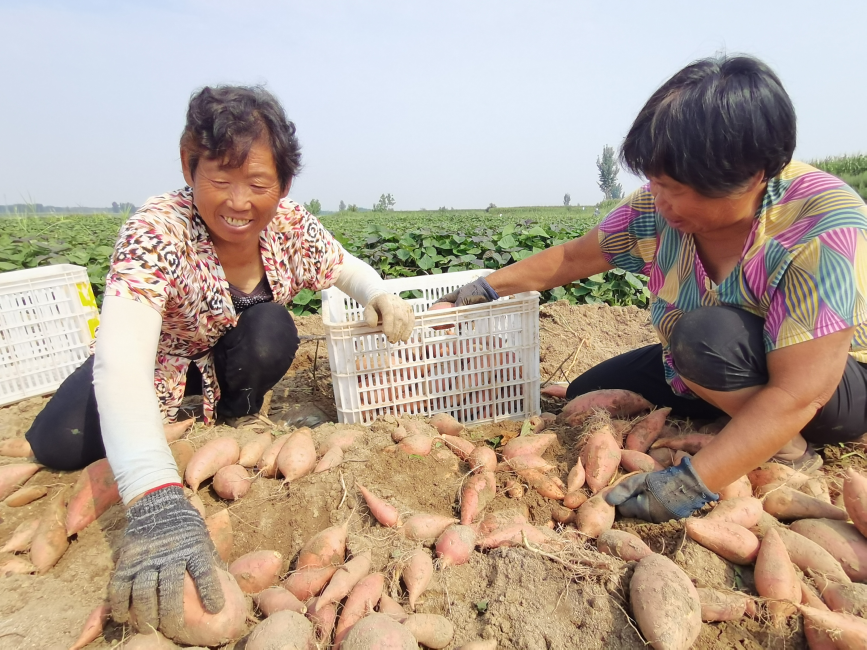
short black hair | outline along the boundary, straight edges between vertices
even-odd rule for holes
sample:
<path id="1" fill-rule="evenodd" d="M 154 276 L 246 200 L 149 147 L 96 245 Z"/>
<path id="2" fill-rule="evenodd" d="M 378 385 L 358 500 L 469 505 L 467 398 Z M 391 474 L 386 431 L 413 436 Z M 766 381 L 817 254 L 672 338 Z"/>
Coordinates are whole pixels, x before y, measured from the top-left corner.
<path id="1" fill-rule="evenodd" d="M 753 57 L 720 55 L 694 62 L 676 73 L 653 94 L 638 114 L 621 147 L 621 159 L 626 168 L 639 175 L 652 176 L 666 175 L 704 195 L 712 197 L 726 196 L 743 188 L 754 175 L 762 171 L 766 180 L 776 176 L 791 160 L 796 142 L 796 116 L 791 100 L 777 75 L 764 63 Z"/>
<path id="2" fill-rule="evenodd" d="M 284 109 L 272 94 L 260 86 L 227 86 L 205 87 L 191 95 L 186 118 L 186 124 L 180 140 L 181 147 L 187 151 L 190 171 L 194 176 L 200 157 L 223 160 L 230 167 L 240 167 L 246 159 L 253 144 L 264 135 L 271 148 L 281 189 L 285 190 L 293 178 L 299 173 L 301 165 L 301 154 L 294 123 L 287 119 Z"/>

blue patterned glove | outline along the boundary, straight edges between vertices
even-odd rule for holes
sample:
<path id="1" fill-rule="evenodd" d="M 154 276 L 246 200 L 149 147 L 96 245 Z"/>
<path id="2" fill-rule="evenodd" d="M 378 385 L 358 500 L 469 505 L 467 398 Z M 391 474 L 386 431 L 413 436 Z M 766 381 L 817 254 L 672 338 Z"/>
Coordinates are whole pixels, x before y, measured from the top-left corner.
<path id="1" fill-rule="evenodd" d="M 719 495 L 712 492 L 707 488 L 695 471 L 688 457 L 684 457 L 679 464 L 658 472 L 637 474 L 624 480 L 613 488 L 604 498 L 609 505 L 617 506 L 620 514 L 625 517 L 637 518 L 656 523 L 685 518 L 708 503 L 719 499 Z"/>
<path id="2" fill-rule="evenodd" d="M 435 302 L 446 302 L 451 303 L 456 307 L 486 303 L 500 298 L 496 291 L 490 285 L 485 278 L 480 278 L 461 287 L 457 290 L 445 295 Z"/>

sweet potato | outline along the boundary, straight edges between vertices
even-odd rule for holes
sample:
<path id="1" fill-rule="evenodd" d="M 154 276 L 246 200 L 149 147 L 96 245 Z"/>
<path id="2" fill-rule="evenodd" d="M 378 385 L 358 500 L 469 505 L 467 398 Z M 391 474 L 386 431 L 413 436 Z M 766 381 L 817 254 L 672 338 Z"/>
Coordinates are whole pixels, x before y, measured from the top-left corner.
<path id="1" fill-rule="evenodd" d="M 566 489 L 567 493 L 575 492 L 581 489 L 584 485 L 586 481 L 586 473 L 582 462 L 579 456 L 576 460 L 576 462 L 570 470 L 567 476 Z"/>
<path id="2" fill-rule="evenodd" d="M 801 487 L 800 490 L 806 494 L 829 504 L 831 503 L 830 490 L 824 478 L 814 477 L 805 482 Z"/>
<path id="3" fill-rule="evenodd" d="M 360 580 L 347 598 L 344 607 L 336 625 L 334 643 L 335 648 L 340 648 L 342 642 L 353 626 L 368 614 L 374 610 L 378 603 L 384 587 L 385 579 L 382 573 L 372 573 Z"/>
<path id="4" fill-rule="evenodd" d="M 454 628 L 450 621 L 443 616 L 435 614 L 412 614 L 402 623 L 412 634 L 417 642 L 429 648 L 438 649 L 447 647 L 454 637 Z"/>
<path id="5" fill-rule="evenodd" d="M 484 445 L 480 445 L 475 448 L 472 453 L 468 456 L 467 460 L 472 470 L 477 473 L 487 471 L 492 472 L 496 470 L 497 466 L 497 459 L 496 454 L 492 448 Z"/>
<path id="6" fill-rule="evenodd" d="M 768 529 L 784 527 L 784 525 L 771 515 L 763 511 L 763 512 L 757 524 L 749 529 L 761 539 L 766 533 Z"/>
<path id="7" fill-rule="evenodd" d="M 816 519 L 823 518 L 845 521 L 848 517 L 845 511 L 831 504 L 810 496 L 786 485 L 781 484 L 772 489 L 762 498 L 764 510 L 779 520 L 790 520 L 810 518 Z"/>
<path id="8" fill-rule="evenodd" d="M 195 449 L 190 441 L 182 439 L 170 444 L 169 448 L 175 461 L 179 476 L 184 476 L 187 465 L 195 453 Z"/>
<path id="9" fill-rule="evenodd" d="M 71 536 L 81 531 L 105 512 L 111 506 L 121 501 L 117 484 L 107 459 L 103 458 L 85 467 L 74 487 L 69 501 L 66 525 L 67 536 Z"/>
<path id="10" fill-rule="evenodd" d="M 326 605 L 339 602 L 350 593 L 356 584 L 369 573 L 371 565 L 371 553 L 369 550 L 360 554 L 339 567 L 315 603 L 315 608 L 318 612 Z"/>
<path id="11" fill-rule="evenodd" d="M 214 475 L 222 467 L 237 463 L 240 453 L 240 449 L 236 440 L 229 437 L 220 437 L 210 441 L 197 450 L 187 465 L 184 476 L 187 483 L 193 491 L 197 491 L 201 483 Z"/>
<path id="12" fill-rule="evenodd" d="M 803 485 L 810 477 L 789 467 L 778 463 L 769 462 L 761 465 L 757 468 L 747 474 L 748 478 L 755 492 L 768 484 L 785 484 L 793 488 L 797 489 Z M 763 495 L 757 491 L 756 496 Z"/>
<path id="13" fill-rule="evenodd" d="M 737 620 L 745 615 L 749 597 L 743 594 L 732 592 L 724 592 L 710 588 L 697 588 L 698 595 L 701 605 L 701 617 L 703 622 L 719 622 Z"/>
<path id="14" fill-rule="evenodd" d="M 562 541 L 557 534 L 547 528 L 539 526 L 534 526 L 528 523 L 518 523 L 500 527 L 477 540 L 478 546 L 483 549 L 487 549 L 503 547 L 516 547 L 525 545 L 525 541 L 533 545 L 545 548 L 554 548 L 562 545 Z"/>
<path id="15" fill-rule="evenodd" d="M 329 645 L 336 622 L 338 605 L 334 603 L 325 604 L 317 608 L 314 600 L 310 600 L 308 604 L 306 615 L 313 624 L 316 630 L 316 635 L 319 642 L 325 646 Z"/>
<path id="16" fill-rule="evenodd" d="M 459 521 L 450 517 L 432 514 L 416 514 L 408 518 L 401 530 L 406 538 L 415 541 L 426 543 L 434 542 L 447 527 Z"/>
<path id="17" fill-rule="evenodd" d="M 330 565 L 339 566 L 343 564 L 345 555 L 346 540 L 348 529 L 349 517 L 341 524 L 329 527 L 314 535 L 300 550 L 296 569 L 303 569 L 308 567 L 319 568 Z"/>
<path id="18" fill-rule="evenodd" d="M 258 435 L 247 443 L 242 447 L 239 455 L 238 464 L 248 469 L 256 466 L 259 460 L 272 443 L 273 439 L 270 432 L 265 432 Z"/>
<path id="19" fill-rule="evenodd" d="M 134 634 L 120 646 L 120 650 L 180 650 L 180 647 L 157 631 L 149 631 L 151 632 Z"/>
<path id="20" fill-rule="evenodd" d="M 284 610 L 292 611 L 303 614 L 306 613 L 306 606 L 288 590 L 281 586 L 271 586 L 253 595 L 253 602 L 263 615 L 267 617 L 276 612 Z"/>
<path id="21" fill-rule="evenodd" d="M 458 436 L 463 431 L 465 427 L 453 417 L 446 413 L 438 413 L 430 417 L 429 424 L 435 428 L 440 435 L 447 435 Z"/>
<path id="22" fill-rule="evenodd" d="M 380 600 L 378 610 L 380 613 L 388 615 L 396 621 L 401 622 L 405 619 L 407 615 L 405 610 L 398 602 L 393 599 L 384 591 Z"/>
<path id="23" fill-rule="evenodd" d="M 665 468 L 670 467 L 674 465 L 675 453 L 673 450 L 666 448 L 660 448 L 656 449 L 652 449 L 647 452 L 653 459 Z"/>
<path id="24" fill-rule="evenodd" d="M 21 507 L 41 498 L 45 496 L 48 492 L 48 488 L 44 486 L 26 486 L 19 489 L 4 500 L 5 505 L 9 507 Z"/>
<path id="25" fill-rule="evenodd" d="M 601 552 L 628 561 L 638 561 L 645 557 L 653 552 L 638 536 L 626 531 L 612 529 L 603 532 L 597 539 L 597 549 Z"/>
<path id="26" fill-rule="evenodd" d="M 867 621 L 850 614 L 826 611 L 801 605 L 800 609 L 805 621 L 805 628 L 812 627 L 820 631 L 827 632 L 838 650 L 860 650 L 867 647 Z"/>
<path id="27" fill-rule="evenodd" d="M 217 614 L 211 614 L 206 611 L 193 581 L 189 574 L 185 572 L 183 589 L 184 617 L 182 627 L 176 630 L 167 629 L 161 624 L 160 631 L 172 640 L 187 645 L 210 646 L 223 645 L 240 637 L 246 630 L 247 603 L 243 593 L 232 575 L 225 571 L 217 569 L 218 578 L 225 597 L 225 605 Z"/>
<path id="28" fill-rule="evenodd" d="M 578 508 L 588 500 L 588 495 L 582 490 L 578 490 L 573 492 L 568 492 L 563 499 L 563 506 L 573 510 Z"/>
<path id="29" fill-rule="evenodd" d="M 282 586 L 296 597 L 300 601 L 305 602 L 314 596 L 318 596 L 339 567 L 336 565 L 328 565 L 323 567 L 307 567 L 296 571 L 292 573 L 283 581 Z"/>
<path id="30" fill-rule="evenodd" d="M 387 615 L 373 612 L 369 614 L 356 624 L 352 628 L 346 635 L 340 648 L 344 650 L 418 650 L 419 646 L 410 630 Z"/>
<path id="31" fill-rule="evenodd" d="M 752 486 L 749 480 L 746 476 L 742 477 L 722 488 L 718 492 L 720 496 L 719 501 L 725 501 L 745 497 L 752 497 L 753 493 Z"/>
<path id="32" fill-rule="evenodd" d="M 311 473 L 316 466 L 316 451 L 311 430 L 305 426 L 289 434 L 289 438 L 280 450 L 277 459 L 277 466 L 285 481 L 290 482 L 297 480 Z"/>
<path id="33" fill-rule="evenodd" d="M 199 513 L 204 520 L 207 516 L 206 510 L 204 504 L 198 494 L 192 492 L 189 488 L 185 488 L 185 495 L 190 503 Z M 186 491 L 190 491 L 190 494 L 186 495 Z"/>
<path id="34" fill-rule="evenodd" d="M 631 428 L 626 437 L 623 447 L 627 450 L 646 453 L 661 434 L 667 418 L 670 413 L 671 409 L 667 407 L 654 410 Z"/>
<path id="35" fill-rule="evenodd" d="M 276 551 L 263 550 L 255 551 L 243 555 L 230 564 L 228 570 L 235 578 L 242 591 L 249 594 L 257 593 L 275 584 L 282 569 L 283 555 Z"/>
<path id="36" fill-rule="evenodd" d="M 277 466 L 277 459 L 283 447 L 288 440 L 291 434 L 288 434 L 277 437 L 265 451 L 256 463 L 256 467 L 262 476 L 268 478 L 273 478 L 277 476 L 278 467 Z"/>
<path id="37" fill-rule="evenodd" d="M 457 650 L 497 650 L 497 643 L 496 639 L 490 639 L 486 640 L 479 640 L 471 641 L 460 646 Z"/>
<path id="38" fill-rule="evenodd" d="M 864 618 L 867 613 L 867 585 L 849 582 L 841 583 L 828 579 L 815 571 L 809 570 L 808 575 L 814 580 L 820 591 L 823 600 L 832 611 L 848 613 Z"/>
<path id="39" fill-rule="evenodd" d="M 313 473 L 319 473 L 330 470 L 339 465 L 343 462 L 344 452 L 340 446 L 333 446 L 325 452 L 314 468 Z"/>
<path id="40" fill-rule="evenodd" d="M 621 451 L 613 437 L 610 427 L 606 425 L 592 433 L 586 440 L 581 453 L 581 458 L 586 474 L 586 483 L 593 494 L 607 486 L 616 473 L 621 457 Z"/>
<path id="41" fill-rule="evenodd" d="M 223 561 L 227 561 L 231 554 L 233 546 L 233 530 L 229 513 L 227 508 L 218 511 L 205 519 L 205 523 L 216 550 L 219 556 Z"/>
<path id="42" fill-rule="evenodd" d="M 822 601 L 820 596 L 816 593 L 815 589 L 808 585 L 802 580 L 800 580 L 801 592 L 801 604 L 802 604 L 824 610 L 829 610 L 828 606 Z"/>
<path id="43" fill-rule="evenodd" d="M 428 456 L 431 452 L 434 439 L 426 434 L 411 434 L 396 444 L 396 449 L 411 455 Z"/>
<path id="44" fill-rule="evenodd" d="M 658 554 L 651 554 L 638 562 L 630 582 L 630 599 L 634 618 L 649 645 L 658 650 L 685 650 L 691 647 L 701 630 L 701 605 L 697 591 L 687 575 L 672 561 Z"/>
<path id="45" fill-rule="evenodd" d="M 18 557 L 14 557 L 0 563 L 0 577 L 11 575 L 23 575 L 36 573 L 38 568 L 28 561 Z"/>
<path id="46" fill-rule="evenodd" d="M 457 436 L 453 436 L 446 434 L 444 434 L 439 437 L 451 451 L 462 460 L 468 460 L 470 455 L 476 450 L 476 445 L 469 441 Z"/>
<path id="47" fill-rule="evenodd" d="M 714 508 L 705 518 L 707 520 L 729 522 L 743 527 L 749 529 L 757 525 L 764 511 L 761 501 L 750 496 L 739 497 L 724 501 L 720 501 Z"/>
<path id="48" fill-rule="evenodd" d="M 0 467 L 0 500 L 4 500 L 19 488 L 37 472 L 41 466 L 34 463 L 20 463 Z"/>
<path id="49" fill-rule="evenodd" d="M 519 476 L 544 497 L 556 500 L 561 500 L 565 498 L 564 485 L 557 477 L 549 476 L 537 469 L 529 469 L 518 472 Z"/>
<path id="50" fill-rule="evenodd" d="M 616 417 L 631 417 L 643 411 L 652 409 L 653 405 L 639 395 L 630 391 L 618 389 L 604 389 L 590 392 L 576 397 L 565 405 L 558 418 L 558 422 L 574 427 L 580 426 L 596 410 L 604 410 Z"/>
<path id="51" fill-rule="evenodd" d="M 401 575 L 407 590 L 409 607 L 413 612 L 419 596 L 423 593 L 428 586 L 433 575 L 433 565 L 431 556 L 424 550 L 418 549 L 408 557 L 402 570 Z"/>
<path id="52" fill-rule="evenodd" d="M 30 445 L 25 438 L 12 438 L 0 441 L 0 456 L 25 458 L 32 455 L 32 450 Z"/>
<path id="53" fill-rule="evenodd" d="M 509 477 L 505 482 L 504 487 L 504 491 L 507 497 L 513 499 L 521 499 L 524 495 L 524 488 L 520 481 Z"/>
<path id="54" fill-rule="evenodd" d="M 756 559 L 760 546 L 758 538 L 744 527 L 727 521 L 695 518 L 689 518 L 683 521 L 687 535 L 693 540 L 729 561 L 736 564 L 749 565 Z"/>
<path id="55" fill-rule="evenodd" d="M 226 500 L 236 500 L 241 498 L 249 492 L 252 482 L 246 468 L 239 464 L 233 464 L 219 469 L 216 473 L 213 478 L 212 486 L 217 495 Z"/>
<path id="56" fill-rule="evenodd" d="M 792 530 L 785 528 L 778 528 L 777 532 L 787 551 L 791 562 L 805 573 L 812 570 L 821 575 L 842 583 L 852 582 L 838 561 L 820 545 Z"/>
<path id="57" fill-rule="evenodd" d="M 867 479 L 862 475 L 850 467 L 846 473 L 846 477 L 844 481 L 843 490 L 844 502 L 846 510 L 852 522 L 862 535 L 867 536 Z"/>
<path id="58" fill-rule="evenodd" d="M 576 511 L 575 521 L 577 529 L 581 534 L 591 538 L 597 538 L 605 531 L 611 529 L 615 519 L 615 507 L 608 504 L 604 499 L 605 489 L 587 500 Z"/>
<path id="59" fill-rule="evenodd" d="M 103 602 L 91 611 L 78 638 L 68 650 L 81 650 L 96 639 L 102 634 L 104 626 L 110 616 L 111 610 L 110 602 Z"/>
<path id="60" fill-rule="evenodd" d="M 358 482 L 356 482 L 356 486 L 362 494 L 367 504 L 371 514 L 381 525 L 388 527 L 400 527 L 403 523 L 397 509 L 383 499 L 375 495 Z"/>
<path id="61" fill-rule="evenodd" d="M 536 454 L 524 454 L 499 463 L 495 467 L 496 471 L 509 471 L 520 472 L 529 469 L 535 469 L 544 472 L 548 472 L 556 469 L 556 467 L 540 456 Z"/>
<path id="62" fill-rule="evenodd" d="M 441 567 L 454 566 L 467 562 L 475 546 L 477 534 L 473 527 L 464 525 L 451 525 L 439 536 L 435 544 L 435 551 Z"/>
<path id="63" fill-rule="evenodd" d="M 570 509 L 560 505 L 553 505 L 551 512 L 551 519 L 556 523 L 564 525 L 575 522 L 575 513 Z"/>
<path id="64" fill-rule="evenodd" d="M 392 430 L 391 435 L 393 442 L 398 443 L 409 435 L 409 433 L 403 425 L 396 426 L 396 428 Z"/>
<path id="65" fill-rule="evenodd" d="M 647 454 L 634 450 L 624 449 L 621 450 L 620 465 L 628 472 L 638 471 L 647 473 L 666 469 L 652 457 Z"/>
<path id="66" fill-rule="evenodd" d="M 675 436 L 658 438 L 650 447 L 655 448 L 665 447 L 679 451 L 684 451 L 690 454 L 695 454 L 710 442 L 715 439 L 714 435 L 703 434 L 699 433 L 692 433 Z"/>
<path id="67" fill-rule="evenodd" d="M 510 509 L 502 510 L 486 515 L 478 525 L 478 535 L 486 535 L 497 529 L 514 524 L 518 524 L 527 523 L 528 510 L 524 507 L 523 511 L 516 509 Z"/>
<path id="68" fill-rule="evenodd" d="M 533 454 L 541 456 L 544 452 L 556 439 L 556 434 L 544 434 L 520 436 L 514 438 L 501 448 L 502 457 L 506 460 L 510 460 L 518 456 L 525 454 Z"/>
<path id="69" fill-rule="evenodd" d="M 66 529 L 67 508 L 66 503 L 66 490 L 64 489 L 52 497 L 41 517 L 39 525 L 32 539 L 30 554 L 30 560 L 36 566 L 39 573 L 43 574 L 53 567 L 66 551 L 69 546 Z"/>
<path id="70" fill-rule="evenodd" d="M 185 420 L 171 423 L 167 423 L 163 425 L 165 438 L 169 443 L 179 440 L 192 426 L 195 422 L 195 418 L 190 418 Z"/>
<path id="71" fill-rule="evenodd" d="M 9 539 L 0 550 L 3 553 L 22 553 L 29 550 L 33 537 L 39 526 L 39 519 L 33 519 L 24 522 L 18 525 Z"/>
<path id="72" fill-rule="evenodd" d="M 801 595 L 800 583 L 785 546 L 776 529 L 770 529 L 763 539 L 756 560 L 754 574 L 757 592 L 761 596 L 773 600 L 768 603 L 768 608 L 775 622 L 779 624 L 782 619 L 790 615 L 795 611 L 794 604 L 799 603 Z"/>
<path id="73" fill-rule="evenodd" d="M 468 525 L 474 522 L 477 516 L 496 495 L 496 480 L 493 472 L 485 472 L 471 476 L 465 483 L 461 493 L 461 524 Z"/>
<path id="74" fill-rule="evenodd" d="M 257 625 L 250 634 L 246 641 L 245 650 L 316 650 L 317 646 L 313 624 L 299 613 L 288 610 L 283 610 L 273 614 Z"/>

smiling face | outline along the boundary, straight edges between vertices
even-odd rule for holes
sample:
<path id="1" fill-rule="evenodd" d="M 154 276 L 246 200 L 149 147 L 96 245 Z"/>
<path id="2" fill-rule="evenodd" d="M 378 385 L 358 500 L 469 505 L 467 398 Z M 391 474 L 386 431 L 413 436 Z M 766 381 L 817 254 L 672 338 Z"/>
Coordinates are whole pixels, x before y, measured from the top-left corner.
<path id="1" fill-rule="evenodd" d="M 658 211 L 670 226 L 684 233 L 699 234 L 706 234 L 728 230 L 752 221 L 766 186 L 762 179 L 762 175 L 758 173 L 741 192 L 718 198 L 704 196 L 692 188 L 665 175 L 649 177 L 651 193 Z"/>
<path id="2" fill-rule="evenodd" d="M 194 176 L 190 171 L 187 151 L 181 149 L 181 155 L 184 178 L 193 190 L 195 204 L 217 248 L 225 251 L 233 249 L 239 252 L 258 247 L 259 234 L 274 217 L 280 200 L 288 194 L 290 182 L 285 189 L 281 189 L 273 156 L 268 143 L 258 139 L 251 147 L 247 157 L 240 167 L 225 167 L 223 161 L 204 157 L 200 159 Z"/>

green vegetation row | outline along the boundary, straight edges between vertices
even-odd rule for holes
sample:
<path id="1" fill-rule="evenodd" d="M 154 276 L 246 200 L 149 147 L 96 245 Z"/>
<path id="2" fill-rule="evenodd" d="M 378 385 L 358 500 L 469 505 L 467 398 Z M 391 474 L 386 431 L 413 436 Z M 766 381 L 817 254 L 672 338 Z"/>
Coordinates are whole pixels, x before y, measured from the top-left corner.
<path id="1" fill-rule="evenodd" d="M 857 154 L 858 155 L 829 157 L 821 160 L 811 161 L 811 165 L 837 176 L 854 189 L 867 202 L 867 155 Z"/>
<path id="2" fill-rule="evenodd" d="M 351 253 L 367 261 L 385 278 L 391 278 L 459 271 L 475 268 L 497 269 L 586 232 L 614 205 L 602 205 L 597 214 L 595 207 L 519 208 L 496 208 L 489 210 L 342 213 L 322 217 L 322 221 Z M 110 256 L 123 218 L 113 215 L 73 215 L 58 217 L 0 218 L 0 272 L 53 264 L 70 263 L 85 267 L 100 305 Z M 598 303 L 646 306 L 648 297 L 643 278 L 617 270 L 543 294 L 543 301 L 566 299 L 573 303 Z M 318 313 L 321 303 L 320 294 L 305 290 L 295 298 L 292 311 L 296 314 Z"/>

